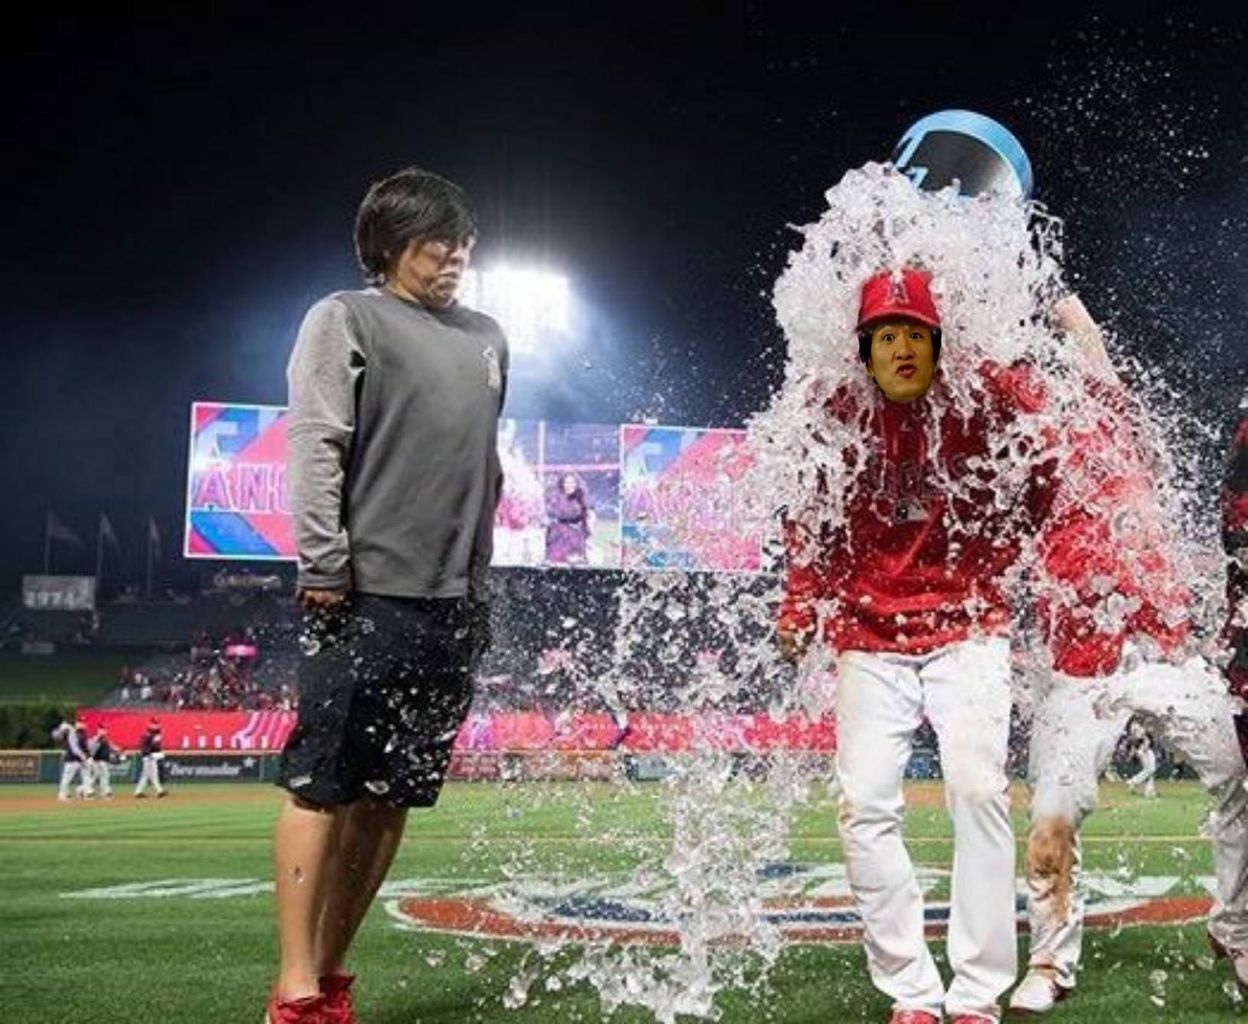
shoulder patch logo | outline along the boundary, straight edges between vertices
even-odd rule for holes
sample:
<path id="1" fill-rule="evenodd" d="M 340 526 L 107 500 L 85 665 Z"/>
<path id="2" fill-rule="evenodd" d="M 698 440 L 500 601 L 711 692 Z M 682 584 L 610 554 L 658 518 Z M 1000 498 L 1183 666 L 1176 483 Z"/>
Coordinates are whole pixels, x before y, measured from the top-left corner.
<path id="1" fill-rule="evenodd" d="M 491 390 L 500 391 L 502 384 L 501 368 L 498 354 L 494 346 L 487 346 L 481 354 L 486 365 L 486 384 Z"/>

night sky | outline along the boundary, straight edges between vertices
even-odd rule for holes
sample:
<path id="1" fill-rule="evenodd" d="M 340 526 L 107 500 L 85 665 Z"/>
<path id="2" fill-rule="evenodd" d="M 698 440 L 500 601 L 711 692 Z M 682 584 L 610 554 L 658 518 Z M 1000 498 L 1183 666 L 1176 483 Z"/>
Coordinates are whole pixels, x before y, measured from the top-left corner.
<path id="1" fill-rule="evenodd" d="M 57 570 L 93 572 L 96 513 L 106 511 L 122 537 L 123 557 L 107 569 L 114 582 L 142 577 L 145 518 L 153 514 L 165 538 L 164 580 L 186 579 L 180 552 L 189 404 L 194 398 L 284 404 L 286 359 L 302 312 L 322 293 L 359 284 L 350 243 L 353 213 L 369 182 L 413 162 L 456 179 L 472 193 L 482 218 L 477 261 L 537 259 L 565 270 L 593 318 L 556 375 L 517 365 L 507 414 L 611 422 L 650 414 L 672 424 L 735 425 L 763 405 L 780 375 L 781 341 L 768 294 L 796 237 L 788 227 L 818 218 L 824 192 L 848 169 L 884 157 L 917 117 L 947 107 L 973 108 L 1005 122 L 1023 141 L 1036 168 L 1036 196 L 1067 221 L 1068 263 L 1088 306 L 1134 351 L 1161 369 L 1210 423 L 1229 418 L 1248 366 L 1245 231 L 1248 226 L 1248 43 L 1244 23 L 1158 15 L 1147 21 L 1139 3 L 1114 16 L 1039 4 L 959 5 L 826 5 L 819 19 L 776 4 L 487 5 L 479 4 L 271 8 L 262 4 L 200 19 L 176 13 L 150 18 L 54 16 L 7 26 L 5 187 L 4 484 L 0 579 L 12 594 L 22 572 L 41 571 L 43 515 L 49 506 L 88 542 L 83 552 L 57 547 Z"/>

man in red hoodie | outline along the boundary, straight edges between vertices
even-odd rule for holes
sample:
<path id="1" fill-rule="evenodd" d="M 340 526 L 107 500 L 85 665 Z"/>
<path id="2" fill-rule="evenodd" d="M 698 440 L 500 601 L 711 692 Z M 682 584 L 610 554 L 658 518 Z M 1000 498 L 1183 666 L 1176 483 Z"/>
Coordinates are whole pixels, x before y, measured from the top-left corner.
<path id="1" fill-rule="evenodd" d="M 1011 710 L 1010 669 L 1011 579 L 1025 547 L 1045 521 L 1051 496 L 1053 465 L 1034 438 L 1043 400 L 1025 370 L 986 363 L 953 389 L 940 379 L 941 322 L 926 271 L 904 267 L 875 275 L 861 289 L 859 356 L 876 389 L 841 388 L 823 407 L 826 427 L 816 429 L 816 438 L 853 435 L 842 451 L 816 453 L 851 469 L 847 493 L 835 496 L 823 477 L 810 504 L 786 524 L 790 565 L 778 632 L 782 652 L 795 658 L 817 637 L 838 653 L 838 775 L 842 791 L 840 826 L 849 879 L 864 926 L 864 943 L 873 984 L 893 999 L 892 1024 L 938 1024 L 943 1010 L 955 1024 L 997 1021 L 1000 1000 L 1016 971 L 1015 848 L 1005 767 Z M 913 733 L 925 716 L 936 730 L 955 837 L 948 952 L 954 978 L 946 990 L 925 940 L 922 896 L 902 835 L 902 781 Z"/>
<path id="2" fill-rule="evenodd" d="M 1084 909 L 1078 829 L 1097 802 L 1097 783 L 1128 720 L 1135 714 L 1186 757 L 1216 801 L 1209 823 L 1217 885 L 1208 933 L 1217 952 L 1232 957 L 1240 983 L 1248 981 L 1248 793 L 1244 791 L 1245 770 L 1222 677 L 1203 658 L 1186 656 L 1192 598 L 1171 555 L 1172 538 L 1157 501 L 1148 462 L 1131 429 L 1134 419 L 1124 390 L 1105 361 L 1099 371 L 1090 365 L 1081 399 L 1067 423 L 1060 489 L 1040 549 L 1041 607 L 1049 632 L 1053 669 L 1038 696 L 1031 733 L 1029 779 L 1032 791 L 1028 860 L 1030 946 L 1028 974 L 1010 998 L 1012 1010 L 1044 1014 L 1074 988 L 1081 955 Z"/>

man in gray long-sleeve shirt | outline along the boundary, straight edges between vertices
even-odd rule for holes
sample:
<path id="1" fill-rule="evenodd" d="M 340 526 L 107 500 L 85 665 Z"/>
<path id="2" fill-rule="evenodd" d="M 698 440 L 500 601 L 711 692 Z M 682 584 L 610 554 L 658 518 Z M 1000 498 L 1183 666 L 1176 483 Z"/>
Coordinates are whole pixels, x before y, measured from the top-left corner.
<path id="1" fill-rule="evenodd" d="M 352 1019 L 349 976 L 341 972 L 347 950 L 394 857 L 410 807 L 433 806 L 438 796 L 456 733 L 472 700 L 472 676 L 487 641 L 485 574 L 491 559 L 493 517 L 502 485 L 495 438 L 508 369 L 507 340 L 494 320 L 456 304 L 455 296 L 475 240 L 475 222 L 466 197 L 456 185 L 421 170 L 408 169 L 371 187 L 356 221 L 356 250 L 371 289 L 336 293 L 315 304 L 304 319 L 289 365 L 289 476 L 299 558 L 297 595 L 307 611 L 298 724 L 286 748 L 279 782 L 291 794 L 276 827 L 275 853 L 281 968 L 267 1011 L 270 1024 Z"/>

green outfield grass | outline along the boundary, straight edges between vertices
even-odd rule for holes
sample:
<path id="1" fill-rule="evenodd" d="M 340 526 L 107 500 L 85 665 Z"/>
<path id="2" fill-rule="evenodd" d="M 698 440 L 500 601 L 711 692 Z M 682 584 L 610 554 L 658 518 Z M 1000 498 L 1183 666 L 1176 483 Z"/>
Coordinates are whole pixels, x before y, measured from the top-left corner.
<path id="1" fill-rule="evenodd" d="M 0 942 L 4 996 L 0 1019 L 9 1024 L 144 1022 L 258 1024 L 275 959 L 271 895 L 258 894 L 221 898 L 66 899 L 62 893 L 168 879 L 266 880 L 269 876 L 269 835 L 281 795 L 269 787 L 186 784 L 165 801 L 134 801 L 122 787 L 112 803 L 55 805 L 48 787 L 0 787 Z M 499 878 L 523 870 L 566 878 L 622 872 L 661 855 L 667 835 L 657 785 L 621 791 L 608 786 L 451 784 L 435 812 L 414 815 L 391 879 Z M 362 1024 L 482 1021 L 552 1022 L 601 1020 L 598 994 L 583 985 L 548 992 L 539 980 L 522 1009 L 505 1009 L 502 994 L 529 954 L 524 944 L 457 938 L 397 929 L 382 909 L 375 908 L 361 933 L 352 965 L 360 974 L 358 1002 Z M 1091 932 L 1081 989 L 1052 1018 L 1060 1022 L 1226 1021 L 1239 1013 L 1223 988 L 1229 969 L 1208 961 L 1199 924 Z M 1105 806 L 1086 829 L 1088 867 L 1142 875 L 1197 876 L 1210 873 L 1209 851 L 1197 831 L 1205 800 L 1191 783 L 1167 783 L 1156 801 L 1144 802 L 1115 784 L 1104 787 Z M 765 997 L 729 992 L 720 997 L 724 1022 L 789 1022 L 885 1021 L 889 1007 L 868 985 L 861 946 L 790 947 L 782 954 Z M 908 829 L 917 861 L 948 867 L 951 848 L 938 783 L 912 785 Z M 791 857 L 808 864 L 839 861 L 834 805 L 821 790 L 797 819 Z M 629 1008 L 611 1019 L 626 1024 L 652 1019 Z M 1165 994 L 1162 1008 L 1151 1001 L 1159 982 Z"/>
<path id="2" fill-rule="evenodd" d="M 68 651 L 49 656 L 25 655 L 9 652 L 0 652 L 0 702 L 23 702 L 46 701 L 88 706 L 98 701 L 115 686 L 121 669 L 133 657 L 119 653 L 88 651 L 82 652 Z"/>

